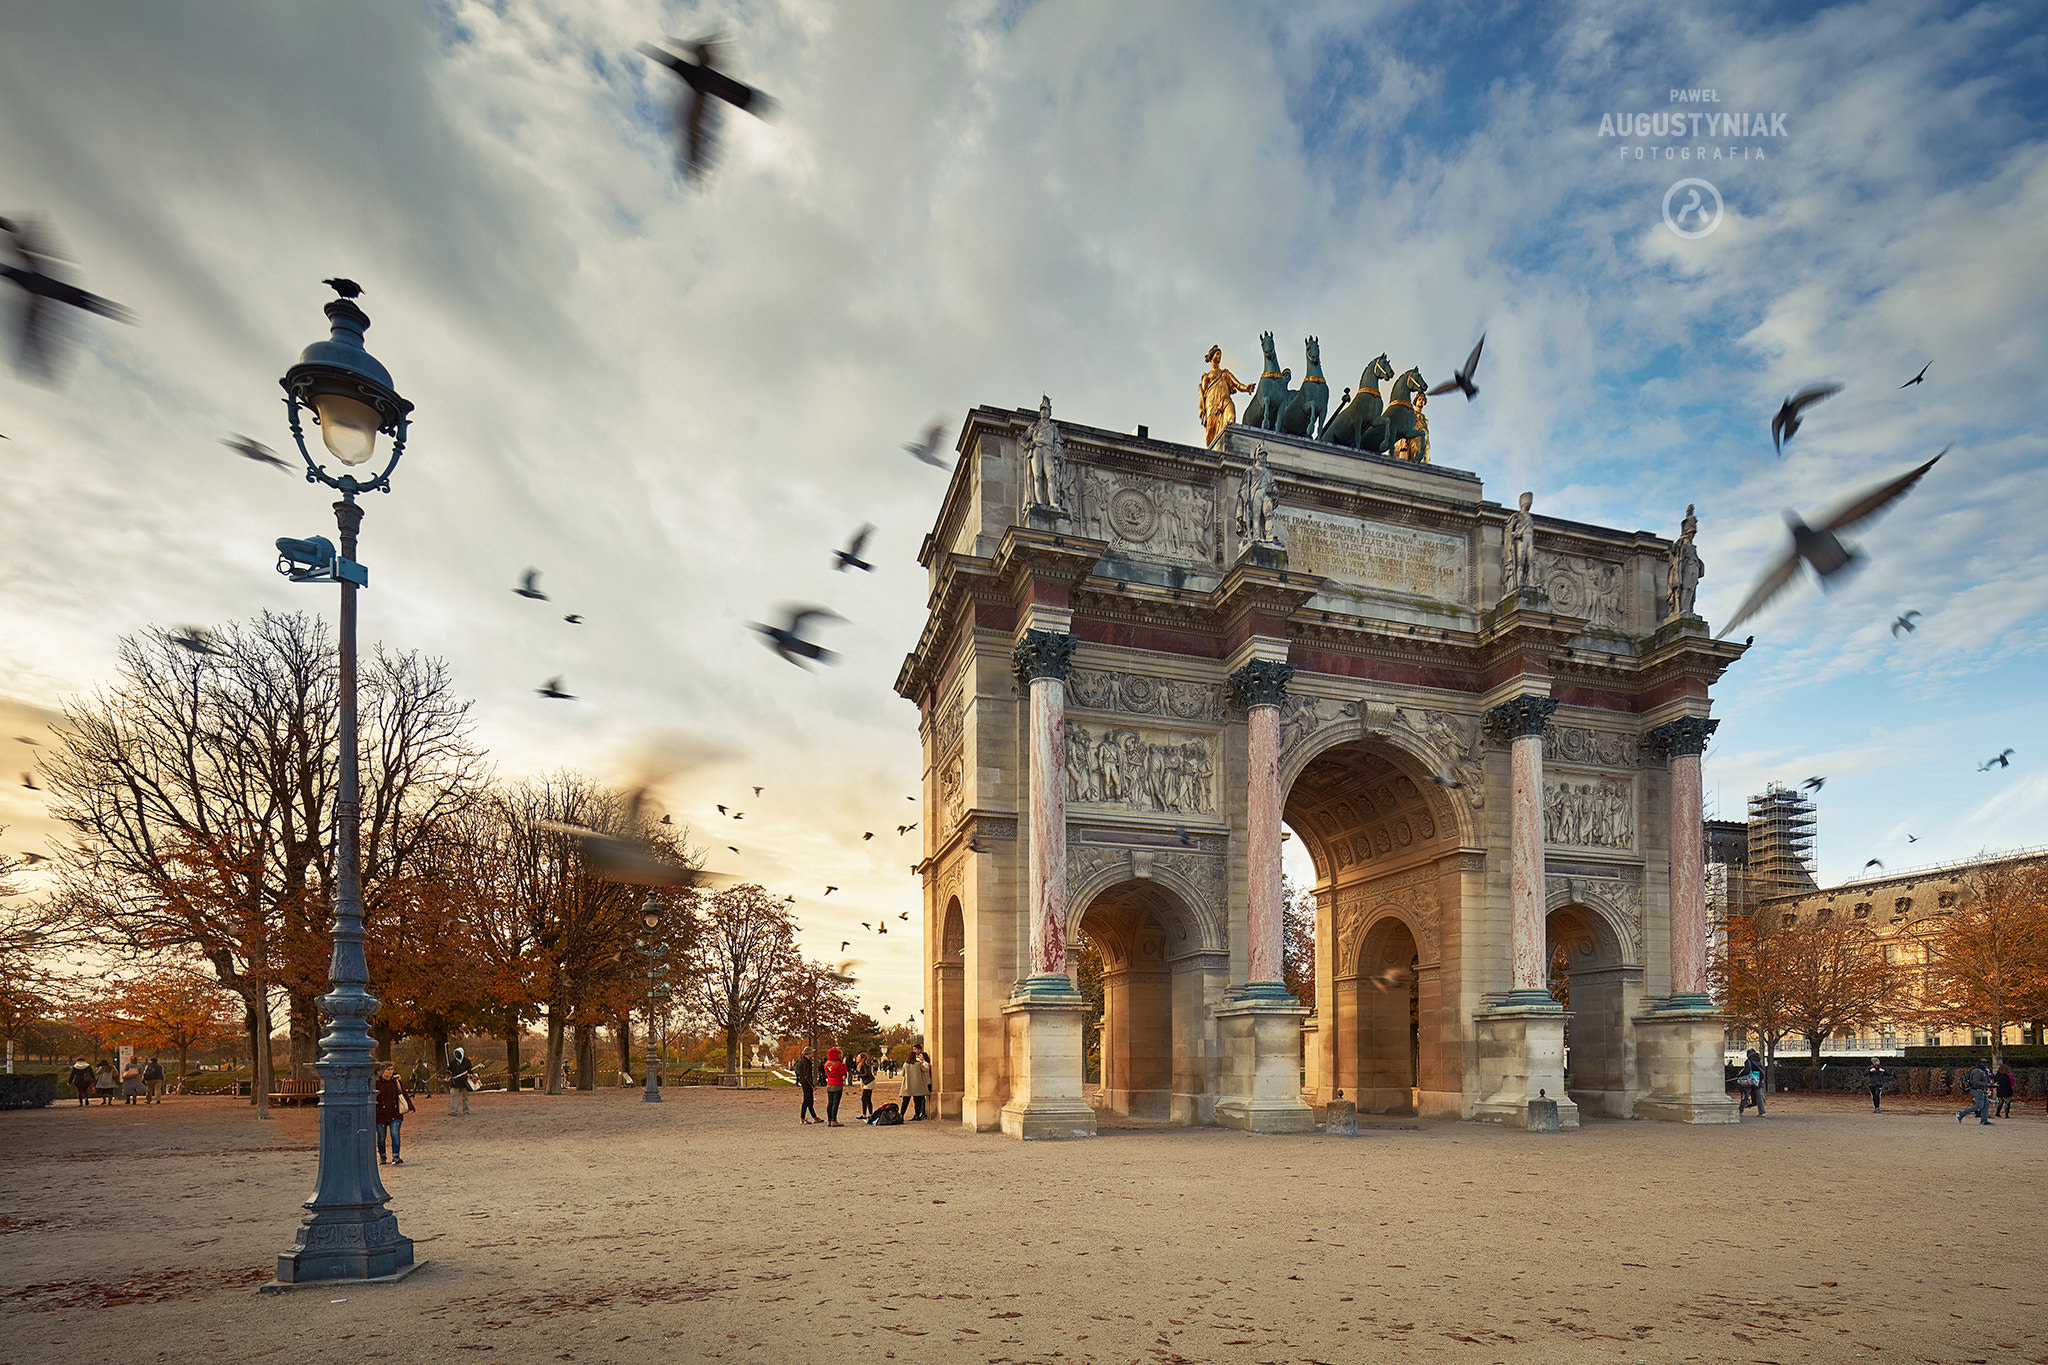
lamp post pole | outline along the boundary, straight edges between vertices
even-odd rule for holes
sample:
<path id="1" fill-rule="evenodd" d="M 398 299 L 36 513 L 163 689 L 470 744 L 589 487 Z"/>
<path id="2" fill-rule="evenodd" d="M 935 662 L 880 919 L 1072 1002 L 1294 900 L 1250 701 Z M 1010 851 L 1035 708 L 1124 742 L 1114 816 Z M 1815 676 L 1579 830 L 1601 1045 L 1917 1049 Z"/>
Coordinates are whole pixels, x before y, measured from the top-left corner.
<path id="1" fill-rule="evenodd" d="M 323 539 L 279 541 L 280 570 L 297 582 L 337 582 L 340 588 L 338 783 L 336 805 L 336 884 L 329 991 L 318 1000 L 327 1023 L 316 1068 L 321 1078 L 318 1174 L 293 1246 L 278 1256 L 277 1284 L 401 1278 L 415 1267 L 413 1243 L 400 1234 L 374 1160 L 373 1044 L 368 1026 L 380 1003 L 369 994 L 361 902 L 357 679 L 357 594 L 368 574 L 354 559 L 363 511 L 355 502 L 358 492 L 389 491 L 389 475 L 403 453 L 410 404 L 397 395 L 384 368 L 361 345 L 369 319 L 353 301 L 358 286 L 331 280 L 339 296 L 325 305 L 333 335 L 308 347 L 283 380 L 290 426 L 311 482 L 324 483 L 343 495 L 333 506 L 340 543 L 338 556 Z M 379 434 L 393 435 L 393 451 L 384 471 L 367 481 L 331 475 L 308 453 L 300 420 L 301 406 L 312 406 L 328 451 L 348 467 L 369 461 Z"/>
<path id="2" fill-rule="evenodd" d="M 656 1034 L 656 1003 L 660 989 L 656 983 L 655 961 L 659 946 L 651 937 L 660 924 L 661 912 L 655 900 L 650 896 L 642 903 L 642 923 L 650 936 L 642 940 L 642 950 L 646 960 L 647 976 L 647 1045 L 644 1065 L 646 1071 L 643 1103 L 662 1103 L 663 1099 L 657 1082 L 658 1056 Z"/>

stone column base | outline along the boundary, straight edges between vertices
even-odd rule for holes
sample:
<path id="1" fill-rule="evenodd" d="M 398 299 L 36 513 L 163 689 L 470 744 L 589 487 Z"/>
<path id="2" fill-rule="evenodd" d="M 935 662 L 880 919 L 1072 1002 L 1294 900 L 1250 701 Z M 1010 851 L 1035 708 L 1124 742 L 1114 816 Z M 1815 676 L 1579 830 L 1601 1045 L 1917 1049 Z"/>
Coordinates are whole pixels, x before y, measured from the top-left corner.
<path id="1" fill-rule="evenodd" d="M 1022 983 L 1004 1010 L 1011 1097 L 1001 1110 L 1000 1125 L 1003 1134 L 1025 1141 L 1093 1137 L 1096 1132 L 1096 1113 L 1084 1100 L 1083 1018 L 1089 1006 L 1065 977 L 1033 977 Z"/>
<path id="2" fill-rule="evenodd" d="M 1222 1004 L 1214 1010 L 1221 1041 L 1220 1093 L 1214 1116 L 1218 1125 L 1258 1133 L 1297 1133 L 1314 1131 L 1314 1110 L 1301 1096 L 1302 1021 L 1310 1012 L 1288 995 L 1274 997 L 1243 998 Z"/>
<path id="3" fill-rule="evenodd" d="M 1643 1092 L 1634 1106 L 1638 1118 L 1699 1124 L 1736 1123 L 1739 1119 L 1737 1100 L 1726 1093 L 1724 1063 L 1725 1019 L 1705 999 L 1679 996 L 1635 1018 L 1638 1074 Z"/>
<path id="4" fill-rule="evenodd" d="M 1569 1016 L 1553 1002 L 1538 1004 L 1510 1003 L 1476 1014 L 1478 1098 L 1472 1106 L 1471 1118 L 1512 1127 L 1529 1127 L 1529 1103 L 1540 1098 L 1556 1100 L 1560 1128 L 1569 1129 L 1579 1127 L 1578 1107 L 1566 1096 L 1564 1084 L 1564 1027 Z"/>

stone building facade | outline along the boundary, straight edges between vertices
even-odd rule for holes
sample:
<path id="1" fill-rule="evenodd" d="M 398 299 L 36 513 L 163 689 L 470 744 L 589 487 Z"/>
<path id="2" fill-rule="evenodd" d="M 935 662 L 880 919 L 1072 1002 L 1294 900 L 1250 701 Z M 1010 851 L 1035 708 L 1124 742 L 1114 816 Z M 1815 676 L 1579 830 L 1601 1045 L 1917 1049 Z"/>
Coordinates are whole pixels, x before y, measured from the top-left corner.
<path id="1" fill-rule="evenodd" d="M 1526 584 L 1504 583 L 1503 540 L 1513 512 L 1487 499 L 1477 475 L 1230 425 L 1206 449 L 983 407 L 967 414 L 950 489 L 920 556 L 930 575 L 929 620 L 896 685 L 922 712 L 927 1023 L 941 1116 L 1023 1137 L 1085 1136 L 1102 1113 L 1281 1132 L 1310 1126 L 1313 1102 L 1523 1123 L 1538 1096 L 1602 1114 L 1732 1122 L 1721 1080 L 1722 1024 L 1704 993 L 1708 941 L 1699 769 L 1713 684 L 1743 647 L 1713 640 L 1697 616 L 1661 620 L 1667 540 L 1536 516 Z M 1317 999 L 1295 1002 L 1280 982 L 1281 823 L 1297 831 L 1317 867 Z M 1071 985 L 1071 951 L 1085 935 L 1104 954 L 1103 1087 L 1083 1098 L 1081 1000 Z M 1558 961 L 1571 979 L 1569 1020 L 1546 989 Z M 1571 1028 L 1573 1086 L 1563 1086 L 1565 1028 Z"/>

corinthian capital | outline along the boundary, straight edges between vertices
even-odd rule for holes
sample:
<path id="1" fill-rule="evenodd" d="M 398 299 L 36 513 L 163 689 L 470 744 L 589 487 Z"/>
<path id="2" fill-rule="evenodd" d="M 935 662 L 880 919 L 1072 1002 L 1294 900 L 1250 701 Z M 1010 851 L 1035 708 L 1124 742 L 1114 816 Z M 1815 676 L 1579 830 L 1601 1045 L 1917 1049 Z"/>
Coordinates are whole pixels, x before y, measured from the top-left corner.
<path id="1" fill-rule="evenodd" d="M 1014 648 L 1013 657 L 1018 678 L 1026 685 L 1035 680 L 1048 678 L 1064 682 L 1070 671 L 1077 640 L 1072 634 L 1030 629 Z"/>
<path id="2" fill-rule="evenodd" d="M 1667 757 L 1702 754 L 1711 736 L 1720 724 L 1719 720 L 1705 717 L 1684 717 L 1654 728 L 1644 738 L 1653 751 Z"/>
<path id="3" fill-rule="evenodd" d="M 1551 715 L 1559 703 L 1550 698 L 1531 694 L 1515 697 L 1493 708 L 1487 715 L 1500 734 L 1510 740 L 1542 736 Z"/>
<path id="4" fill-rule="evenodd" d="M 1287 686 L 1296 671 L 1290 663 L 1268 660 L 1253 660 L 1229 676 L 1228 682 L 1231 695 L 1248 708 L 1260 706 L 1279 706 L 1286 694 Z"/>

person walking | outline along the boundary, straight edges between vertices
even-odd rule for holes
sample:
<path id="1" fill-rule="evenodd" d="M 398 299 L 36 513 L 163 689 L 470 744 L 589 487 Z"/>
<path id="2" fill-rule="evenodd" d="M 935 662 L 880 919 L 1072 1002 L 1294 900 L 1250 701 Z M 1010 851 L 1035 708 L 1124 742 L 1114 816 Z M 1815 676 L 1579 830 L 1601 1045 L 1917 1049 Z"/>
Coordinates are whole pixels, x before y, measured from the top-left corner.
<path id="1" fill-rule="evenodd" d="M 142 1077 L 142 1068 L 131 1058 L 122 1070 L 121 1079 L 121 1089 L 124 1105 L 133 1106 L 145 1093 L 145 1086 Z"/>
<path id="2" fill-rule="evenodd" d="M 449 1112 L 451 1116 L 469 1114 L 469 1094 L 474 1087 L 474 1065 L 462 1047 L 456 1047 L 448 1069 L 449 1085 Z"/>
<path id="3" fill-rule="evenodd" d="M 1760 1053 L 1754 1048 L 1747 1050 L 1743 1065 L 1744 1069 L 1739 1081 L 1744 1095 L 1738 1109 L 1738 1116 L 1745 1108 L 1756 1107 L 1760 1118 L 1766 1115 L 1764 1092 L 1764 1063 Z"/>
<path id="4" fill-rule="evenodd" d="M 915 1112 L 914 1117 L 907 1112 L 904 1116 L 906 1121 L 923 1120 L 926 1116 L 926 1097 L 928 1090 L 928 1068 L 923 1051 L 914 1047 L 903 1069 L 901 1101 L 906 1109 L 914 1104 Z"/>
<path id="5" fill-rule="evenodd" d="M 1995 1118 L 2011 1118 L 2011 1107 L 2015 1092 L 2015 1080 L 2008 1064 L 2001 1061 L 1994 1077 L 1996 1100 Z"/>
<path id="6" fill-rule="evenodd" d="M 82 1058 L 75 1058 L 68 1076 L 69 1082 L 76 1093 L 78 1107 L 90 1107 L 90 1101 L 95 1089 L 95 1078 L 93 1068 Z"/>
<path id="7" fill-rule="evenodd" d="M 1980 1059 L 1963 1078 L 1963 1085 L 1972 1098 L 1972 1103 L 1957 1114 L 1958 1123 L 1962 1123 L 1968 1115 L 1975 1113 L 1981 1125 L 1989 1126 L 1992 1122 L 1988 1115 L 1994 1085 L 1989 1069 L 1990 1059 Z"/>
<path id="8" fill-rule="evenodd" d="M 1873 1106 L 1873 1112 L 1881 1112 L 1881 1098 L 1886 1084 L 1890 1078 L 1890 1073 L 1883 1068 L 1878 1059 L 1873 1057 L 1865 1076 L 1865 1081 Z"/>
<path id="9" fill-rule="evenodd" d="M 98 1064 L 95 1074 L 95 1092 L 100 1098 L 101 1107 L 111 1106 L 115 1093 L 116 1081 L 113 1069 L 107 1061 L 103 1059 Z"/>
<path id="10" fill-rule="evenodd" d="M 826 1126 L 841 1126 L 837 1117 L 847 1076 L 847 1069 L 840 1048 L 833 1046 L 828 1048 L 823 1068 L 827 1097 Z"/>
<path id="11" fill-rule="evenodd" d="M 861 1109 L 860 1118 L 870 1119 L 874 1113 L 872 1096 L 876 1073 L 874 1062 L 863 1052 L 856 1057 L 853 1068 L 854 1075 L 860 1086 Z"/>
<path id="12" fill-rule="evenodd" d="M 416 1106 L 397 1075 L 395 1064 L 384 1062 L 375 1083 L 375 1108 L 376 1138 L 379 1164 L 385 1164 L 387 1132 L 389 1140 L 390 1164 L 404 1164 L 401 1153 L 402 1105 L 406 1111 L 416 1111 Z"/>
<path id="13" fill-rule="evenodd" d="M 411 1074 L 411 1091 L 414 1096 L 426 1095 L 430 1093 L 433 1074 L 431 1069 L 425 1061 L 421 1058 Z"/>
<path id="14" fill-rule="evenodd" d="M 794 1072 L 797 1085 L 801 1088 L 802 1098 L 799 1118 L 802 1123 L 819 1122 L 815 1109 L 814 1090 L 817 1080 L 817 1069 L 809 1046 L 805 1045 L 795 1065 Z"/>
<path id="15" fill-rule="evenodd" d="M 162 1104 L 165 1087 L 165 1073 L 157 1055 L 152 1055 L 142 1073 L 143 1080 L 147 1088 L 147 1104 Z"/>

